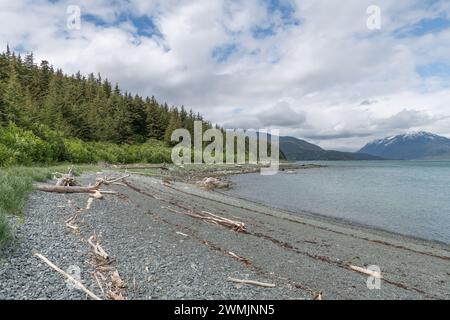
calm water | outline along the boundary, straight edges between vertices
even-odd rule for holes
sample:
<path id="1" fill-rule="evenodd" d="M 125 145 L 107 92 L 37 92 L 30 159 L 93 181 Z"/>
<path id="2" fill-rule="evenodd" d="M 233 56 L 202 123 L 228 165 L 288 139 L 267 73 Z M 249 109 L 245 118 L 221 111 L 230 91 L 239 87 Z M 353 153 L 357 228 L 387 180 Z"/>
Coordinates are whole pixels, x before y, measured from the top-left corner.
<path id="1" fill-rule="evenodd" d="M 262 176 L 258 174 L 237 175 L 231 178 L 236 184 L 235 188 L 227 192 L 237 196 L 295 212 L 304 211 L 347 220 L 404 234 L 450 243 L 450 161 L 427 162 L 423 161 L 348 161 L 344 162 L 313 162 L 329 166 L 321 169 L 301 170 L 296 174 L 280 173 L 274 176 Z"/>

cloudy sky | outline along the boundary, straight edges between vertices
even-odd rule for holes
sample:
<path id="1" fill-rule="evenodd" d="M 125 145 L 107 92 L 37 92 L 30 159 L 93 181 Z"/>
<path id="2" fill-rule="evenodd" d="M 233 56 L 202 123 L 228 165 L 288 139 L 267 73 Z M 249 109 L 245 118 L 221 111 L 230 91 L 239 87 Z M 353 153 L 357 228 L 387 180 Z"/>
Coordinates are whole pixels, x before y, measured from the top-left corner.
<path id="1" fill-rule="evenodd" d="M 69 74 L 79 71 L 83 73 L 99 72 L 123 88 L 142 95 L 155 95 L 159 100 L 199 111 L 212 121 L 226 127 L 249 128 L 279 128 L 282 134 L 303 138 L 327 148 L 355 150 L 374 138 L 416 130 L 427 130 L 450 137 L 450 1 L 444 0 L 347 0 L 195 0 L 190 1 L 172 0 L 159 1 L 149 0 L 108 1 L 104 0 L 32 0 L 0 0 L 0 44 L 5 48 L 7 43 L 19 53 L 33 51 L 37 60 L 46 59 Z M 366 12 L 370 4 L 381 8 L 381 29 L 368 28 L 367 22 L 373 12 Z M 81 12 L 81 22 L 79 30 L 69 23 L 73 13 L 69 5 L 77 5 Z"/>

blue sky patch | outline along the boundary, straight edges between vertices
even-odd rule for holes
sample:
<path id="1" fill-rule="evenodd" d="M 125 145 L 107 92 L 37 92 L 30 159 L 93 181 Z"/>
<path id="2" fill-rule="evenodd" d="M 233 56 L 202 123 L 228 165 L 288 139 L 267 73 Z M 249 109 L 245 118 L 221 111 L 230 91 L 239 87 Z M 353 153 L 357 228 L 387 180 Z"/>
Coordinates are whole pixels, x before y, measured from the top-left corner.
<path id="1" fill-rule="evenodd" d="M 396 36 L 401 38 L 408 37 L 419 37 L 428 34 L 433 33 L 437 33 L 450 28 L 450 20 L 446 18 L 442 17 L 430 19 L 424 19 L 413 25 L 400 29 L 395 32 Z"/>
<path id="2" fill-rule="evenodd" d="M 284 29 L 289 27 L 296 26 L 300 25 L 300 20 L 295 17 L 295 8 L 293 4 L 288 0 L 262 0 L 266 7 L 269 16 L 279 17 L 281 21 L 272 21 L 269 18 L 266 24 L 252 26 L 251 30 L 252 36 L 256 39 L 263 39 L 277 35 L 278 29 Z"/>
<path id="3" fill-rule="evenodd" d="M 104 20 L 97 16 L 90 14 L 82 14 L 81 19 L 82 22 L 86 22 L 94 24 L 97 26 L 101 26 L 105 27 L 108 25 Z"/>
<path id="4" fill-rule="evenodd" d="M 266 27 L 256 26 L 251 29 L 252 36 L 256 39 L 262 39 L 276 35 L 276 32 L 273 25 L 272 26 Z"/>
<path id="5" fill-rule="evenodd" d="M 139 17 L 135 17 L 130 19 L 137 29 L 138 31 L 138 35 L 143 36 L 150 37 L 155 36 L 162 37 L 162 33 L 160 31 L 154 23 L 152 19 L 147 16 L 141 16 Z"/>
<path id="6" fill-rule="evenodd" d="M 117 16 L 113 23 L 108 23 L 99 17 L 91 14 L 86 14 L 82 15 L 82 21 L 86 21 L 94 24 L 97 26 L 107 27 L 116 26 L 122 23 L 127 22 L 131 22 L 135 27 L 137 31 L 138 36 L 150 37 L 154 37 L 154 36 L 162 38 L 163 36 L 162 34 L 151 18 L 147 16 L 134 16 L 126 13 L 122 13 Z"/>
<path id="7" fill-rule="evenodd" d="M 222 62 L 226 62 L 229 58 L 237 49 L 237 45 L 234 43 L 229 43 L 224 45 L 215 47 L 212 52 L 212 57 L 215 61 L 220 63 Z"/>
<path id="8" fill-rule="evenodd" d="M 286 0 L 263 0 L 267 7 L 268 12 L 271 13 L 279 13 L 281 16 L 282 20 L 288 22 L 286 21 L 294 20 L 295 9 L 293 4 L 290 1 Z"/>
<path id="9" fill-rule="evenodd" d="M 417 66 L 416 71 L 422 78 L 435 77 L 449 78 L 450 76 L 450 64 L 442 63 L 436 62 L 438 63 L 434 63 L 425 65 Z"/>

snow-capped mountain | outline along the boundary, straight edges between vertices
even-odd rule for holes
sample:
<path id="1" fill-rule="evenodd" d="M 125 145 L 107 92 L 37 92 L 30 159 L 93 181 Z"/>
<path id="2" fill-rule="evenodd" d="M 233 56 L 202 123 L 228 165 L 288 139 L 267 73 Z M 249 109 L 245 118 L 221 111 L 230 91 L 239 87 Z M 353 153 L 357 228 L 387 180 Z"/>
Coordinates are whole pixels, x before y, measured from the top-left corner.
<path id="1" fill-rule="evenodd" d="M 409 160 L 416 159 L 431 160 L 450 159 L 450 139 L 445 137 L 430 133 L 421 131 L 422 132 L 413 132 L 401 135 L 393 136 L 371 142 L 362 148 L 359 152 L 390 159 L 404 159 Z"/>

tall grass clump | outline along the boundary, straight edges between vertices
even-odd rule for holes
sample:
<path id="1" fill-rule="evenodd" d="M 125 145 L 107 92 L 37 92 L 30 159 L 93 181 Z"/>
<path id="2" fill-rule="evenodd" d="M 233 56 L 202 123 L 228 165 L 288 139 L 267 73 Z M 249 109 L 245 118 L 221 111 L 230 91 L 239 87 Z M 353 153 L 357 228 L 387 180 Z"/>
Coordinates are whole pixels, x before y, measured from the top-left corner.
<path id="1" fill-rule="evenodd" d="M 4 210 L 0 209 L 0 252 L 12 238 L 12 231 L 8 223 L 6 215 L 3 211 Z"/>
<path id="2" fill-rule="evenodd" d="M 0 249 L 5 246 L 7 242 L 11 239 L 13 235 L 12 230 L 8 223 L 7 215 L 21 215 L 23 214 L 27 199 L 32 190 L 32 185 L 33 181 L 45 181 L 51 178 L 51 170 L 44 168 L 32 168 L 16 167 L 14 168 L 0 169 Z"/>
<path id="3" fill-rule="evenodd" d="M 0 209 L 3 209 L 5 213 L 16 215 L 22 214 L 28 195 L 32 190 L 32 185 L 33 181 L 45 181 L 51 178 L 51 173 L 48 169 L 32 168 L 23 168 L 19 167 L 17 168 L 13 168 L 0 170 Z"/>
<path id="4" fill-rule="evenodd" d="M 26 195 L 32 190 L 31 178 L 22 176 L 15 177 L 7 173 L 0 175 L 0 208 L 6 212 L 10 214 L 19 214 L 22 212 L 26 199 Z"/>

